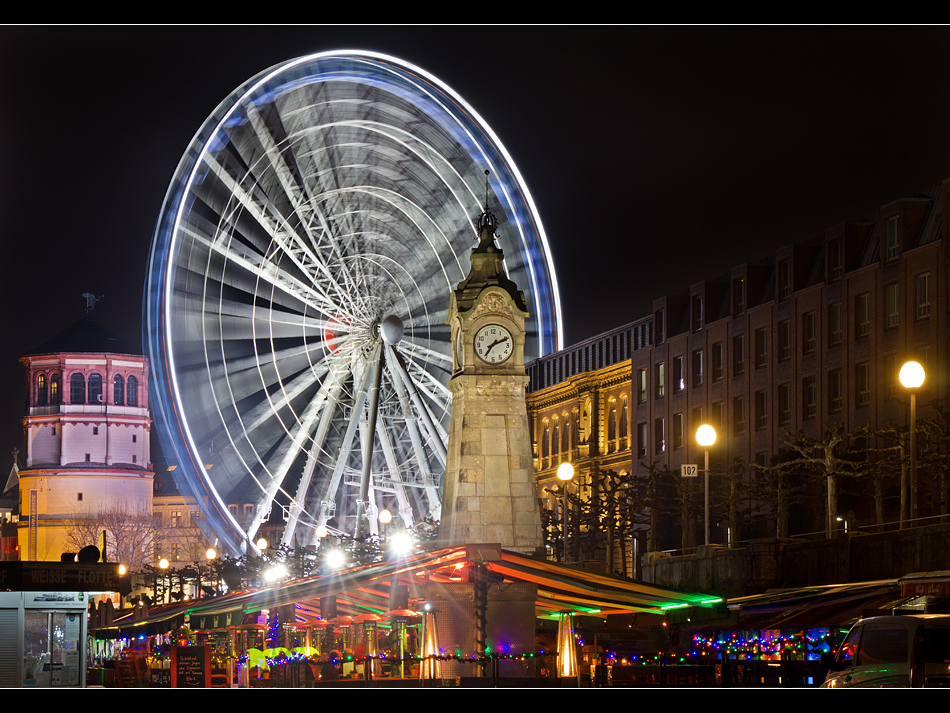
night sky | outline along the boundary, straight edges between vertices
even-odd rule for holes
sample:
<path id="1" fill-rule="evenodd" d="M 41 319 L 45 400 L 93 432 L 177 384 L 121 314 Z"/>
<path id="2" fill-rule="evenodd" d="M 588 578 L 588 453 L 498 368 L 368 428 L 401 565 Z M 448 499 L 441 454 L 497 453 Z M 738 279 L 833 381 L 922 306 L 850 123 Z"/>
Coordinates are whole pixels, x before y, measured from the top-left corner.
<path id="1" fill-rule="evenodd" d="M 133 345 L 141 343 L 142 297 L 151 234 L 172 173 L 193 135 L 217 104 L 244 80 L 275 64 L 304 54 L 337 49 L 362 49 L 391 54 L 427 70 L 459 93 L 487 122 L 509 151 L 535 200 L 555 258 L 568 345 L 648 314 L 653 299 L 765 255 L 784 244 L 811 239 L 830 225 L 871 215 L 881 204 L 937 186 L 950 172 L 950 27 L 342 27 L 0 27 L 0 221 L 5 300 L 0 362 L 0 472 L 7 473 L 12 447 L 21 447 L 25 375 L 17 359 L 84 316 L 83 291 L 105 296 L 92 315 Z"/>

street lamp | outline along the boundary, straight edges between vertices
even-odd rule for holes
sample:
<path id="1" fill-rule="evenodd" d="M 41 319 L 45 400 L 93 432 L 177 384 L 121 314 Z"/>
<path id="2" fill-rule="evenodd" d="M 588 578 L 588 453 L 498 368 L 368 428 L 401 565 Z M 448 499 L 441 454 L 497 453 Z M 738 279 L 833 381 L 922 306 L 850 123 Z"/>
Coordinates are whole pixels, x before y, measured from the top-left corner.
<path id="1" fill-rule="evenodd" d="M 564 560 L 566 563 L 568 554 L 567 545 L 567 529 L 568 525 L 567 506 L 567 483 L 573 479 L 575 473 L 573 465 L 569 462 L 562 462 L 559 466 L 556 473 L 558 479 L 562 481 L 564 489 L 563 496 L 562 515 L 563 553 Z"/>
<path id="2" fill-rule="evenodd" d="M 916 390 L 923 384 L 925 377 L 924 369 L 918 362 L 908 361 L 901 368 L 899 375 L 900 382 L 910 393 L 910 447 L 911 451 L 910 506 L 910 519 L 913 524 L 916 518 L 916 458 L 917 454 L 916 441 Z"/>
<path id="3" fill-rule="evenodd" d="M 704 490 L 704 518 L 705 540 L 706 545 L 710 545 L 709 484 L 709 448 L 715 443 L 717 434 L 712 425 L 704 424 L 697 429 L 696 438 L 697 443 L 705 449 Z"/>

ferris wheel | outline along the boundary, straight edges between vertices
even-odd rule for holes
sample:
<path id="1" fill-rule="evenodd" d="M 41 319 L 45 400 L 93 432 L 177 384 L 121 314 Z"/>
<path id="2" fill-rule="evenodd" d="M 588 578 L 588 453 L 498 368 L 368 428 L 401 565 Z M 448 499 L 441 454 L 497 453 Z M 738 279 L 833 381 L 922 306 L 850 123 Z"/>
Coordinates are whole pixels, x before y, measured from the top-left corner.
<path id="1" fill-rule="evenodd" d="M 452 370 L 450 331 L 445 323 L 451 290 L 467 275 L 477 220 L 486 199 L 499 221 L 498 234 L 509 275 L 529 297 L 525 359 L 556 351 L 561 339 L 559 297 L 550 253 L 535 206 L 512 160 L 487 125 L 465 101 L 435 77 L 398 59 L 364 51 L 340 51 L 303 57 L 272 67 L 233 91 L 203 124 L 182 158 L 165 198 L 152 241 L 145 304 L 154 418 L 178 485 L 201 502 L 209 534 L 235 553 L 251 548 L 260 528 L 279 509 L 284 521 L 283 543 L 313 544 L 322 528 L 353 533 L 364 519 L 372 530 L 377 509 L 389 508 L 408 526 L 426 517 L 438 520 L 451 396 L 446 386 Z"/>

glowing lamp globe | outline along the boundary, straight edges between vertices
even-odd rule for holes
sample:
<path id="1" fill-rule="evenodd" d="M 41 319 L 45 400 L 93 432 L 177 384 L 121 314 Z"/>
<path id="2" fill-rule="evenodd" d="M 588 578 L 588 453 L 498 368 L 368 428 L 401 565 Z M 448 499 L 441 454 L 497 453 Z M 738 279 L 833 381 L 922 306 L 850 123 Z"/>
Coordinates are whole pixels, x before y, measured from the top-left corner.
<path id="1" fill-rule="evenodd" d="M 563 481 L 570 481 L 574 476 L 574 469 L 572 464 L 568 462 L 562 462 L 557 469 L 557 478 Z"/>
<path id="2" fill-rule="evenodd" d="M 899 373 L 899 379 L 902 385 L 906 388 L 919 388 L 922 384 L 925 377 L 925 373 L 923 367 L 918 363 L 914 361 L 909 361 L 903 365 Z"/>
<path id="3" fill-rule="evenodd" d="M 711 425 L 703 424 L 697 429 L 696 438 L 697 442 L 700 446 L 707 447 L 712 446 L 716 440 L 716 431 Z"/>

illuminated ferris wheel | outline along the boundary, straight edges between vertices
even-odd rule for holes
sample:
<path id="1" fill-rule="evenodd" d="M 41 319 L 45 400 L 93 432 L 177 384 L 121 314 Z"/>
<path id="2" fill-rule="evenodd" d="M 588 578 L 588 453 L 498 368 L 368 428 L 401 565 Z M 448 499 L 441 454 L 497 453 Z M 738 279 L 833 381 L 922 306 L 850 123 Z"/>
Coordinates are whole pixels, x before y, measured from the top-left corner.
<path id="1" fill-rule="evenodd" d="M 176 482 L 203 503 L 209 532 L 234 552 L 244 551 L 277 508 L 284 518 L 284 543 L 313 544 L 320 526 L 352 533 L 364 519 L 372 529 L 377 509 L 391 509 L 409 526 L 426 517 L 438 519 L 451 398 L 446 386 L 453 366 L 446 314 L 451 290 L 466 276 L 485 197 L 485 171 L 490 171 L 489 198 L 510 275 L 529 297 L 526 359 L 558 349 L 561 330 L 557 285 L 544 232 L 530 196 L 508 154 L 488 127 L 461 97 L 428 73 L 394 58 L 368 52 L 344 51 L 305 56 L 269 69 L 237 88 L 207 119 L 184 154 L 166 195 L 152 241 L 146 297 L 146 335 L 152 372 L 154 415 L 166 454 L 177 462 Z"/>

